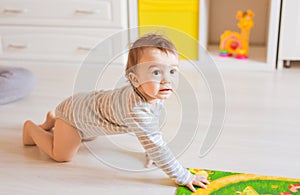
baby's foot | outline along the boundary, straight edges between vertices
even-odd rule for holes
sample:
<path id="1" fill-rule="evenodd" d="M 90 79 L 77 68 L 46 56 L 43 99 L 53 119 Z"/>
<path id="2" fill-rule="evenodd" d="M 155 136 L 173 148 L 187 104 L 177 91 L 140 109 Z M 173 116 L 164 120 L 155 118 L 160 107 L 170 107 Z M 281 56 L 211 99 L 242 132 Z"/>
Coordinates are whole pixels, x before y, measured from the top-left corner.
<path id="1" fill-rule="evenodd" d="M 47 131 L 49 131 L 54 127 L 55 121 L 55 117 L 53 113 L 52 112 L 48 112 L 46 117 L 46 121 L 41 125 L 38 126 Z"/>
<path id="2" fill-rule="evenodd" d="M 24 123 L 23 130 L 23 145 L 26 146 L 32 146 L 36 145 L 30 135 L 29 131 L 31 127 L 32 122 L 31 121 L 27 121 Z"/>

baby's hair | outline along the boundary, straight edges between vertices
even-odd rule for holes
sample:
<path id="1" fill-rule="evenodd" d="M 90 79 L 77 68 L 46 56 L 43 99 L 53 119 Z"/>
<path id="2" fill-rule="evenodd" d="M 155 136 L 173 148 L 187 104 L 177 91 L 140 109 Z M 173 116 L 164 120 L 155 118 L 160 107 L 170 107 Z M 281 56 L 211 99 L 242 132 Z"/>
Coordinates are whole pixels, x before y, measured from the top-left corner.
<path id="1" fill-rule="evenodd" d="M 149 34 L 144 35 L 135 41 L 132 45 L 130 49 L 128 54 L 128 58 L 126 66 L 126 75 L 127 77 L 129 73 L 134 71 L 134 67 L 138 64 L 141 57 L 143 53 L 143 50 L 147 48 L 156 48 L 167 54 L 170 53 L 177 55 L 177 50 L 173 43 L 165 37 L 162 35 L 153 33 L 149 33 Z"/>

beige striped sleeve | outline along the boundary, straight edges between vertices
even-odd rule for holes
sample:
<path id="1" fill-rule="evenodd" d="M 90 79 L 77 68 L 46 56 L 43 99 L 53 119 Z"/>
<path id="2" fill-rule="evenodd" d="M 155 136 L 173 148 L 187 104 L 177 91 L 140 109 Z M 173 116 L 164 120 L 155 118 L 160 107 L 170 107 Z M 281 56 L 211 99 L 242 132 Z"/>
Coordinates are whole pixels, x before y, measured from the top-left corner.
<path id="1" fill-rule="evenodd" d="M 131 129 L 136 135 L 146 152 L 149 156 L 156 164 L 159 168 L 163 170 L 170 178 L 180 185 L 186 185 L 190 180 L 192 176 L 189 171 L 186 170 L 178 161 L 174 156 L 171 151 L 163 140 L 161 133 L 159 129 L 159 114 L 151 112 L 150 108 L 144 105 L 145 106 L 136 106 L 130 113 L 130 115 L 127 120 L 127 123 Z"/>

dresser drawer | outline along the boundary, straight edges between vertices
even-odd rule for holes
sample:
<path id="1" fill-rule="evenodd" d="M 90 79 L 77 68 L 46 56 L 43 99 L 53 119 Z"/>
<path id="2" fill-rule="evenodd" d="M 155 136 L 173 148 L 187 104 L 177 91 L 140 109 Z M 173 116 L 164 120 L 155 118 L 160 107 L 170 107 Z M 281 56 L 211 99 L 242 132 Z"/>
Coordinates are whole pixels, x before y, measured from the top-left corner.
<path id="1" fill-rule="evenodd" d="M 17 60 L 38 60 L 49 61 L 82 62 L 89 56 L 88 61 L 98 63 L 106 63 L 117 53 L 119 53 L 120 48 L 128 46 L 128 41 L 124 35 L 122 39 L 115 40 L 106 39 L 111 35 L 117 31 L 113 29 L 104 29 L 100 30 L 94 29 L 80 29 L 74 28 L 70 29 L 66 28 L 41 28 L 33 27 L 29 28 L 19 27 L 0 27 L 0 34 L 2 46 L 0 53 L 0 59 Z M 124 63 L 123 59 L 120 58 L 118 62 L 122 61 Z M 90 56 L 92 52 L 93 57 Z"/>
<path id="2" fill-rule="evenodd" d="M 8 24 L 10 25 L 15 24 L 52 26 L 75 26 L 104 27 L 126 27 L 126 7 L 126 1 L 122 0 L 21 0 L 0 0 L 0 24 Z"/>

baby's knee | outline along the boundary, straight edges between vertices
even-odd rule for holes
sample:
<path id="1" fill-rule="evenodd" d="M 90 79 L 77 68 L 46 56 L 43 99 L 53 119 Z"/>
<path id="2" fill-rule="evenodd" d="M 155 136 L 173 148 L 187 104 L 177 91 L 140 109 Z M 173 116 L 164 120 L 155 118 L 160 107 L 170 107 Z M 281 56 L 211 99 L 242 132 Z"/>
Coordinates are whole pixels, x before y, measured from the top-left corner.
<path id="1" fill-rule="evenodd" d="M 23 129 L 27 128 L 31 126 L 33 125 L 31 124 L 35 124 L 30 120 L 26 120 L 23 125 Z"/>

